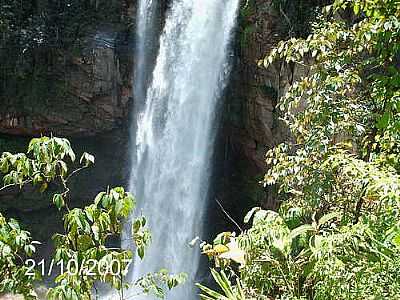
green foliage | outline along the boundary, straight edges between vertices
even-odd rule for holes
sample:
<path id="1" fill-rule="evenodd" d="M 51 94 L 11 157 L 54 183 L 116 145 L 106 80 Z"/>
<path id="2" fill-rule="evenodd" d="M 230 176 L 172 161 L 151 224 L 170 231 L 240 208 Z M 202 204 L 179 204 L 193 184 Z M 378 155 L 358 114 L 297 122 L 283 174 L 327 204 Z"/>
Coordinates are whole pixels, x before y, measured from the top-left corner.
<path id="1" fill-rule="evenodd" d="M 80 171 L 91 166 L 94 162 L 94 156 L 84 152 L 79 161 L 80 167 L 72 170 L 69 165 L 77 159 L 68 140 L 55 137 L 32 138 L 26 153 L 13 154 L 5 151 L 0 158 L 0 171 L 3 175 L 4 186 L 0 190 L 15 187 L 21 188 L 26 184 L 31 184 L 43 192 L 52 184 L 62 188 L 52 195 L 52 201 L 56 207 L 64 212 L 64 233 L 52 236 L 55 246 L 53 265 L 61 266 L 61 273 L 55 280 L 55 286 L 49 289 L 47 298 L 60 300 L 92 299 L 95 282 L 104 282 L 120 292 L 120 299 L 123 299 L 123 290 L 129 286 L 124 280 L 134 255 L 130 250 L 109 247 L 110 239 L 121 234 L 123 220 L 132 214 L 135 206 L 135 199 L 121 187 L 112 188 L 98 194 L 91 205 L 81 208 L 69 208 L 69 179 Z M 0 214 L 0 293 L 8 292 L 21 294 L 28 299 L 38 299 L 33 288 L 34 281 L 41 281 L 40 274 L 30 275 L 24 260 L 35 252 L 34 241 L 32 241 L 28 232 L 21 230 L 16 220 L 7 220 Z M 160 298 L 164 298 L 166 289 L 171 289 L 184 281 L 185 274 L 170 275 L 165 269 L 157 273 L 146 275 L 135 284 L 145 293 L 153 293 Z M 138 256 L 143 258 L 150 239 L 150 231 L 145 227 L 146 219 L 142 216 L 132 221 L 132 239 L 135 243 Z"/>
<path id="2" fill-rule="evenodd" d="M 25 184 L 32 184 L 39 187 L 41 192 L 45 191 L 51 182 L 58 181 L 62 184 L 64 190 L 61 196 L 65 196 L 69 191 L 67 185 L 68 181 L 75 171 L 68 173 L 68 168 L 67 163 L 75 161 L 75 154 L 68 140 L 56 137 L 52 138 L 44 137 L 32 139 L 27 150 L 27 154 L 23 153 L 13 154 L 9 152 L 3 152 L 0 159 L 0 170 L 3 175 L 3 180 L 6 187 L 17 185 L 21 187 Z M 83 153 L 81 160 L 82 167 L 76 171 L 86 168 L 94 161 L 94 158 L 86 153 Z M 52 201 L 62 202 L 59 194 L 54 196 Z"/>
<path id="3" fill-rule="evenodd" d="M 108 283 L 117 290 L 124 288 L 123 278 L 127 273 L 127 268 L 132 259 L 132 251 L 115 248 L 108 248 L 106 245 L 108 237 L 121 234 L 121 220 L 129 216 L 134 206 L 133 196 L 125 192 L 123 188 L 117 187 L 97 196 L 93 204 L 82 209 L 76 208 L 69 211 L 64 217 L 65 234 L 56 234 L 53 238 L 56 247 L 55 254 L 55 263 L 67 266 L 70 261 L 75 261 L 74 270 L 67 270 L 56 278 L 57 287 L 50 289 L 48 294 L 50 299 L 71 299 L 70 295 L 78 295 L 78 299 L 91 299 L 91 293 L 96 281 Z M 115 272 L 109 267 L 114 266 Z M 104 269 L 94 266 L 104 266 Z"/>
<path id="4" fill-rule="evenodd" d="M 214 261 L 225 260 L 225 264 L 218 263 L 217 266 L 230 272 L 232 281 L 238 282 L 231 289 L 240 288 L 247 297 L 243 299 L 262 299 L 270 297 L 277 299 L 363 299 L 367 296 L 377 297 L 382 296 L 386 299 L 393 299 L 400 293 L 400 271 L 398 267 L 398 252 L 393 245 L 393 232 L 391 232 L 383 242 L 376 239 L 368 224 L 358 223 L 354 225 L 339 226 L 340 213 L 332 213 L 325 215 L 318 220 L 313 220 L 311 224 L 303 224 L 291 229 L 290 224 L 301 215 L 301 209 L 291 210 L 284 216 L 272 211 L 266 211 L 259 209 L 254 216 L 252 227 L 236 239 L 245 258 L 245 262 L 240 267 L 238 276 L 233 272 L 236 268 L 238 256 L 226 254 L 236 250 L 228 244 L 226 252 L 213 254 Z M 228 299 L 242 299 L 229 296 L 220 281 L 216 280 Z M 208 289 L 202 288 L 208 296 L 212 294 Z M 218 250 L 219 240 L 213 247 Z M 213 293 L 214 298 L 203 299 L 220 299 Z"/>
<path id="5" fill-rule="evenodd" d="M 237 278 L 236 282 L 236 286 L 233 286 L 229 280 L 228 276 L 222 270 L 219 274 L 216 270 L 212 269 L 211 272 L 214 279 L 221 288 L 224 294 L 221 294 L 206 287 L 202 285 L 198 285 L 198 286 L 204 294 L 200 295 L 201 300 L 245 300 L 245 294 L 240 282 Z"/>
<path id="6" fill-rule="evenodd" d="M 187 278 L 186 274 L 182 273 L 175 275 L 169 275 L 168 270 L 162 269 L 158 272 L 150 273 L 137 280 L 136 285 L 140 287 L 146 294 L 152 294 L 160 298 L 164 298 L 165 294 L 165 290 L 162 287 L 169 289 L 171 289 L 185 282 Z"/>
<path id="7" fill-rule="evenodd" d="M 142 259 L 143 259 L 145 253 L 145 249 L 148 245 L 150 242 L 151 238 L 150 233 L 145 227 L 146 223 L 146 219 L 142 216 L 133 221 L 132 226 L 132 235 L 133 239 L 135 242 L 137 249 L 138 256 Z"/>
<path id="8" fill-rule="evenodd" d="M 279 102 L 279 107 L 292 136 L 291 140 L 276 146 L 268 152 L 266 161 L 269 168 L 263 184 L 278 186 L 279 212 L 266 211 L 256 208 L 247 215 L 245 221 L 253 220 L 251 228 L 236 237 L 228 232 L 229 241 L 218 239 L 211 245 L 203 245 L 203 250 L 228 277 L 234 288 L 239 285 L 234 282 L 239 278 L 247 299 L 398 299 L 400 292 L 399 244 L 400 238 L 399 212 L 400 208 L 400 74 L 399 66 L 400 48 L 400 2 L 395 0 L 337 0 L 325 8 L 313 27 L 311 35 L 304 39 L 294 38 L 280 43 L 259 65 L 267 67 L 279 59 L 288 64 L 307 66 L 310 72 L 293 84 Z M 220 288 L 228 296 L 219 281 Z M 220 299 L 216 296 L 206 299 Z M 211 295 L 206 289 L 205 296 Z"/>
<path id="9" fill-rule="evenodd" d="M 0 280 L 0 293 L 9 292 L 18 293 L 24 295 L 26 299 L 37 299 L 33 289 L 33 281 L 39 278 L 39 273 L 32 276 L 26 275 L 28 270 L 26 266 L 24 266 L 24 259 L 32 256 L 35 252 L 35 244 L 39 243 L 31 240 L 30 233 L 21 229 L 17 221 L 12 219 L 8 220 L 0 214 Z"/>

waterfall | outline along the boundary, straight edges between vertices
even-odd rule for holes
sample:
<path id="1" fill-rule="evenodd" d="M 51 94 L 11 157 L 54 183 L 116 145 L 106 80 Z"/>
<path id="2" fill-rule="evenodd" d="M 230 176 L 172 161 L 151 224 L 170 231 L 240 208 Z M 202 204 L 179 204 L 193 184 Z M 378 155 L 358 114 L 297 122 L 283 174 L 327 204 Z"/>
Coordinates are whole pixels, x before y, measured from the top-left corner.
<path id="1" fill-rule="evenodd" d="M 146 87 L 150 76 L 149 75 L 151 71 L 151 58 L 155 42 L 156 31 L 155 27 L 157 4 L 157 0 L 140 0 L 138 6 L 136 26 L 135 53 L 134 87 L 134 96 L 135 100 L 144 101 L 146 94 Z"/>
<path id="2" fill-rule="evenodd" d="M 132 162 L 131 189 L 138 200 L 138 210 L 147 217 L 152 234 L 152 242 L 143 261 L 136 260 L 132 276 L 132 280 L 144 274 L 165 268 L 174 273 L 185 271 L 188 275 L 188 282 L 171 293 L 167 298 L 173 300 L 191 300 L 197 298 L 194 284 L 200 256 L 199 250 L 190 248 L 188 244 L 195 236 L 202 236 L 203 218 L 207 200 L 215 131 L 216 131 L 216 112 L 229 70 L 228 48 L 235 23 L 240 0 L 172 0 L 166 18 L 164 28 L 159 41 L 159 50 L 152 75 L 147 85 L 146 94 L 144 88 L 135 92 L 135 101 L 143 101 L 137 98 L 145 95 L 144 105 L 136 113 L 133 124 L 135 141 L 131 148 Z M 150 26 L 154 0 L 141 0 L 138 16 L 138 31 L 142 34 L 137 42 L 144 43 L 147 34 L 151 34 Z M 146 48 L 138 44 L 136 54 L 137 67 L 135 87 L 145 87 L 146 75 L 141 76 L 139 72 L 146 72 Z"/>

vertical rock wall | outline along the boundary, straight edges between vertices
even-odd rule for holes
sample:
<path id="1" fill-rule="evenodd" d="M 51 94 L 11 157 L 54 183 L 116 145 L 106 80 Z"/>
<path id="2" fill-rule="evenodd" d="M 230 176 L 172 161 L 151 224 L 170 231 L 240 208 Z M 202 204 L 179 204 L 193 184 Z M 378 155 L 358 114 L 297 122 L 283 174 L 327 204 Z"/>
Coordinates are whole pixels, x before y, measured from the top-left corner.
<path id="1" fill-rule="evenodd" d="M 259 61 L 265 57 L 279 41 L 288 37 L 288 27 L 290 27 L 286 18 L 276 7 L 273 0 L 255 0 L 250 2 L 247 9 L 244 5 L 241 11 L 240 28 L 238 33 L 235 57 L 236 59 L 231 82 L 227 93 L 217 155 L 217 169 L 215 179 L 217 183 L 216 189 L 213 193 L 238 222 L 242 222 L 244 214 L 253 206 L 261 206 L 272 209 L 277 207 L 273 190 L 264 188 L 261 182 L 266 171 L 265 156 L 267 150 L 289 138 L 288 130 L 279 119 L 279 114 L 276 108 L 278 98 L 283 95 L 292 82 L 306 73 L 306 70 L 297 66 L 277 62 L 267 69 L 259 65 Z M 226 228 L 226 218 L 216 203 L 212 203 L 210 208 L 211 218 L 218 220 L 216 227 L 222 229 Z"/>

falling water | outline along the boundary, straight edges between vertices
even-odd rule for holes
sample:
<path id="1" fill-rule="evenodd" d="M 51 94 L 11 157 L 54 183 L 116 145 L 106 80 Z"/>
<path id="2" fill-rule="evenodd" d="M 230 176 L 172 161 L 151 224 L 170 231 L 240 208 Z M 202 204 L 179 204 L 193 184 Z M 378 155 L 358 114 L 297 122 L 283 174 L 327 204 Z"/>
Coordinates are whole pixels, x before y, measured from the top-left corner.
<path id="1" fill-rule="evenodd" d="M 153 49 L 155 42 L 156 33 L 155 26 L 157 6 L 157 0 L 140 0 L 138 7 L 136 27 L 135 52 L 134 88 L 134 96 L 135 100 L 143 101 L 145 99 L 147 83 L 150 77 L 149 75 L 151 71 L 151 61 Z"/>
<path id="2" fill-rule="evenodd" d="M 136 114 L 135 135 L 136 144 L 132 149 L 132 161 L 131 188 L 139 202 L 139 208 L 148 219 L 152 235 L 152 242 L 143 261 L 135 265 L 133 279 L 143 274 L 165 268 L 172 272 L 186 272 L 189 277 L 186 284 L 171 293 L 168 299 L 179 300 L 191 300 L 197 298 L 194 286 L 195 278 L 199 263 L 199 251 L 188 247 L 189 240 L 202 235 L 203 218 L 208 192 L 215 127 L 216 108 L 229 71 L 228 56 L 228 48 L 237 13 L 239 0 L 173 0 L 166 17 L 165 26 L 160 38 L 159 51 L 152 76 L 147 88 L 145 103 L 142 110 Z M 152 0 L 141 0 L 138 26 L 150 24 Z M 145 52 L 138 45 L 137 61 L 146 62 Z M 145 81 L 136 75 L 136 85 L 143 86 Z M 148 27 L 138 28 L 143 34 L 150 34 Z M 144 63 L 137 68 L 146 69 Z M 140 96 L 140 91 L 135 93 L 135 97 Z"/>

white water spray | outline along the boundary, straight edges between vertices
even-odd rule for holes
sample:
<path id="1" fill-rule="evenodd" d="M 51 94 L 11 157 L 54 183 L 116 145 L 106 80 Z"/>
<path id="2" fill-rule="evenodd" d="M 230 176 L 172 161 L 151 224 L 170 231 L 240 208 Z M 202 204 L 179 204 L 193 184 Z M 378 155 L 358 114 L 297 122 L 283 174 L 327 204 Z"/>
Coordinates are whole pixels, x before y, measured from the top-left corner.
<path id="1" fill-rule="evenodd" d="M 187 283 L 170 294 L 167 299 L 176 300 L 188 300 L 197 299 L 194 283 L 199 263 L 199 251 L 188 246 L 189 241 L 196 236 L 202 236 L 203 218 L 207 200 L 215 131 L 216 111 L 229 70 L 228 57 L 228 49 L 236 19 L 239 0 L 173 0 L 166 18 L 165 26 L 160 39 L 160 47 L 150 84 L 147 89 L 146 98 L 143 108 L 135 117 L 136 124 L 135 129 L 136 146 L 132 150 L 132 158 L 131 189 L 138 200 L 138 209 L 147 217 L 152 234 L 152 242 L 146 254 L 144 261 L 135 263 L 132 281 L 144 274 L 165 268 L 174 273 L 185 272 L 189 275 Z M 138 45 L 136 62 L 144 62 L 136 67 L 136 86 L 143 86 L 145 81 L 139 75 L 146 62 L 145 49 Z M 143 26 L 150 23 L 151 14 L 142 9 L 151 8 L 152 0 L 141 0 L 138 25 Z M 150 33 L 149 26 L 137 29 L 145 35 Z M 135 93 L 135 97 L 140 97 L 141 91 Z M 137 42 L 143 41 L 147 38 L 143 36 Z"/>

